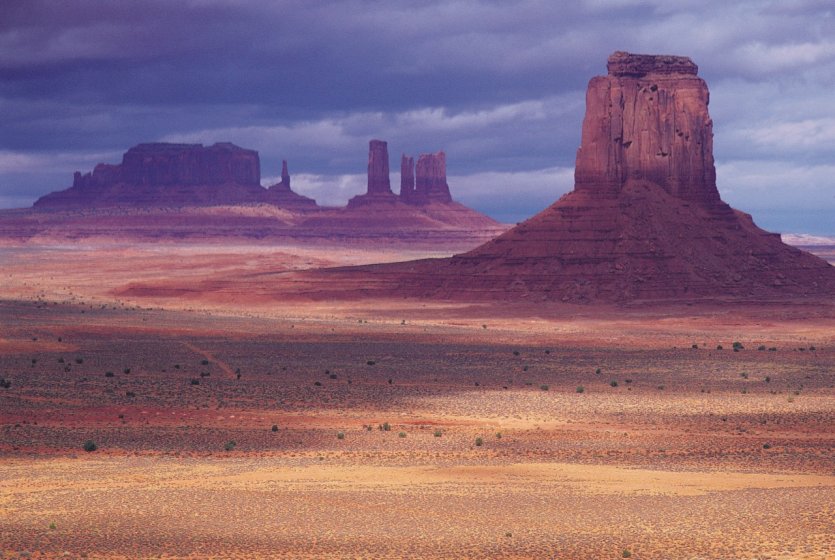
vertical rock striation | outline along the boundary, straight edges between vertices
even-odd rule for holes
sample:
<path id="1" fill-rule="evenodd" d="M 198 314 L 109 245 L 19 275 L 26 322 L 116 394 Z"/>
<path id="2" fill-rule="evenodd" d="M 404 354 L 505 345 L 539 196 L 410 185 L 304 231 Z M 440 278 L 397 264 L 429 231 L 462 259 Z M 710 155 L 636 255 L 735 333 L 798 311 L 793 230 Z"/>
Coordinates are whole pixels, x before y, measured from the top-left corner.
<path id="1" fill-rule="evenodd" d="M 370 140 L 369 145 L 368 167 L 367 182 L 367 193 L 370 195 L 380 195 L 393 194 L 390 187 L 389 166 L 389 158 L 387 146 L 387 142 L 379 140 Z"/>
<path id="2" fill-rule="evenodd" d="M 406 155 L 407 154 L 402 154 L 401 159 L 401 184 L 399 196 L 402 201 L 408 203 L 414 203 L 416 197 L 415 186 L 415 165 L 414 158 Z"/>
<path id="3" fill-rule="evenodd" d="M 708 113 L 709 92 L 706 83 L 697 76 L 698 67 L 688 57 L 644 55 L 615 52 L 608 60 L 608 75 L 593 78 L 589 84 L 586 97 L 586 114 L 583 122 L 581 146 L 577 153 L 575 172 L 575 189 L 596 191 L 615 197 L 629 181 L 648 181 L 660 186 L 669 194 L 680 199 L 711 205 L 719 202 L 712 148 L 712 122 Z"/>
<path id="4" fill-rule="evenodd" d="M 415 170 L 415 187 L 416 197 L 421 203 L 432 202 L 451 202 L 452 199 L 446 177 L 446 159 L 444 151 L 431 154 L 421 154 L 418 159 Z"/>

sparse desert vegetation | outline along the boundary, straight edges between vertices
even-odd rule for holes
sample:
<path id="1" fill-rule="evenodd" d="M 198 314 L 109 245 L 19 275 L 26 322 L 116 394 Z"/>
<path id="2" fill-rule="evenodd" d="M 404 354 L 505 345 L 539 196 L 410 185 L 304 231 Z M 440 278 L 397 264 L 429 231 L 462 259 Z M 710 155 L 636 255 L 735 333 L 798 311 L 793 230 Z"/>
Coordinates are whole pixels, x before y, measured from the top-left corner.
<path id="1" fill-rule="evenodd" d="M 195 301 L 107 299 L 121 279 L 115 273 L 64 300 L 58 281 L 19 265 L 3 281 L 16 299 L 1 301 L 0 389 L 0 550 L 5 556 L 140 557 L 292 557 L 401 557 L 406 549 L 415 557 L 551 557 L 555 551 L 572 558 L 825 558 L 835 554 L 830 512 L 835 508 L 835 481 L 831 469 L 835 439 L 835 348 L 831 310 L 787 306 L 739 312 L 730 322 L 722 309 L 621 310 L 613 321 L 610 311 L 578 307 L 490 309 L 388 302 L 302 303 L 248 303 L 210 293 Z"/>

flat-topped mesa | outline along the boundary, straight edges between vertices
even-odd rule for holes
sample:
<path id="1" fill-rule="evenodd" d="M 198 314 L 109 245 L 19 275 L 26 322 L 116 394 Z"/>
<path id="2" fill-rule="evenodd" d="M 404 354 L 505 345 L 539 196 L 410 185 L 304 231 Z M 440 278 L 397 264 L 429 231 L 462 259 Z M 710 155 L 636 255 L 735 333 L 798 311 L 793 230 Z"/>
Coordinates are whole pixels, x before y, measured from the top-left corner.
<path id="1" fill-rule="evenodd" d="M 575 169 L 575 189 L 603 196 L 613 196 L 620 192 L 628 181 L 646 181 L 659 185 L 672 196 L 710 206 L 720 204 L 716 181 L 712 145 L 713 138 L 712 123 L 708 111 L 709 93 L 706 83 L 697 76 L 698 68 L 689 58 L 663 55 L 636 55 L 618 51 L 608 59 L 608 75 L 595 77 L 589 82 L 586 99 L 586 112 L 583 123 L 581 146 L 578 150 Z"/>
<path id="2" fill-rule="evenodd" d="M 433 154 L 420 154 L 416 165 L 415 176 L 415 187 L 416 197 L 419 201 L 432 202 L 451 202 L 452 199 L 446 177 L 446 159 L 443 150 Z"/>
<path id="3" fill-rule="evenodd" d="M 111 185 L 119 183 L 130 185 L 212 185 L 232 183 L 243 185 L 260 185 L 260 163 L 257 151 L 244 149 L 229 143 L 218 143 L 208 147 L 196 144 L 144 143 L 129 149 L 123 156 L 121 165 L 97 164 L 92 173 L 83 174 L 79 172 L 74 173 L 73 187 L 85 188 Z"/>
<path id="4" fill-rule="evenodd" d="M 290 190 L 290 178 L 285 164 L 282 171 L 282 182 L 268 190 L 261 187 L 260 162 L 258 151 L 241 148 L 230 143 L 219 143 L 206 147 L 200 144 L 145 143 L 130 148 L 124 155 L 120 164 L 98 164 L 90 174 L 75 173 L 72 188 L 47 194 L 34 203 L 37 208 L 82 207 L 174 207 L 230 205 L 270 203 L 282 206 L 315 206 L 315 201 L 300 196 Z"/>
<path id="5" fill-rule="evenodd" d="M 416 198 L 415 183 L 415 165 L 414 158 L 406 155 L 407 154 L 402 154 L 401 159 L 401 183 L 399 196 L 400 196 L 401 201 L 408 203 L 414 203 Z"/>
<path id="6" fill-rule="evenodd" d="M 689 74 L 695 76 L 698 72 L 698 66 L 688 57 L 668 55 L 654 55 L 634 54 L 622 51 L 617 51 L 608 58 L 607 67 L 609 76 L 623 76 L 640 77 L 650 74 Z"/>

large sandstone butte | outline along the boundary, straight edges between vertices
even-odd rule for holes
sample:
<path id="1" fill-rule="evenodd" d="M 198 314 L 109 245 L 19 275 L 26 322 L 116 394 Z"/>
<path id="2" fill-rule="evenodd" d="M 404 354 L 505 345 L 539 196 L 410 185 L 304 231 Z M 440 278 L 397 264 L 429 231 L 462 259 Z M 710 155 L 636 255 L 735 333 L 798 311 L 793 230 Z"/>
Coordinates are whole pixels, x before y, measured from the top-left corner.
<path id="1" fill-rule="evenodd" d="M 782 243 L 779 236 L 759 229 L 749 215 L 735 210 L 719 199 L 712 150 L 712 124 L 708 111 L 708 89 L 689 57 L 637 55 L 617 51 L 608 60 L 608 76 L 595 77 L 589 83 L 581 146 L 577 153 L 574 190 L 534 217 L 472 251 L 449 258 L 321 271 L 308 276 L 310 293 L 326 294 L 351 290 L 360 295 L 406 296 L 474 300 L 523 299 L 574 302 L 625 302 L 639 300 L 778 300 L 801 297 L 835 299 L 835 268 L 819 258 Z"/>
<path id="2" fill-rule="evenodd" d="M 230 143 L 217 143 L 208 147 L 198 144 L 145 143 L 131 148 L 125 153 L 121 165 L 99 164 L 88 174 L 75 173 L 72 188 L 46 195 L 35 202 L 34 207 L 41 209 L 61 209 L 69 207 L 88 207 L 135 206 L 170 207 L 249 204 L 254 203 L 290 204 L 308 208 L 316 203 L 289 190 L 289 174 L 286 187 L 268 191 L 260 185 L 260 162 L 258 152 L 241 148 Z"/>

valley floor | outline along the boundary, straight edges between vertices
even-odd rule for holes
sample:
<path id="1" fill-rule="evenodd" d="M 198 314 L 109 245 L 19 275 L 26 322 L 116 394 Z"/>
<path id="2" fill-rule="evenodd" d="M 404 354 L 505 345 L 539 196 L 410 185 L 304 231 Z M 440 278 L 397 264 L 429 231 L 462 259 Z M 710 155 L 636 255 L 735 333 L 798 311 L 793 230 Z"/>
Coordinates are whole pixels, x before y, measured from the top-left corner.
<path id="1" fill-rule="evenodd" d="M 735 308 L 595 308 L 525 305 L 495 307 L 400 301 L 289 303 L 257 293 L 192 291 L 189 296 L 121 299 L 119 290 L 131 282 L 159 278 L 188 287 L 220 275 L 246 277 L 298 267 L 378 260 L 382 254 L 180 248 L 156 252 L 151 247 L 6 251 L 0 286 L 0 376 L 10 384 L 0 388 L 0 551 L 6 557 L 175 558 L 690 558 L 835 559 L 835 312 L 830 304 Z"/>

